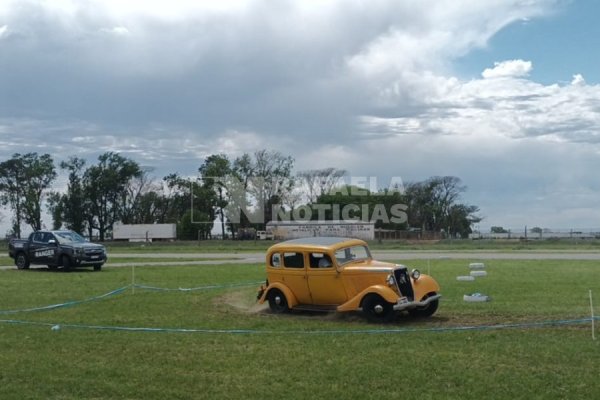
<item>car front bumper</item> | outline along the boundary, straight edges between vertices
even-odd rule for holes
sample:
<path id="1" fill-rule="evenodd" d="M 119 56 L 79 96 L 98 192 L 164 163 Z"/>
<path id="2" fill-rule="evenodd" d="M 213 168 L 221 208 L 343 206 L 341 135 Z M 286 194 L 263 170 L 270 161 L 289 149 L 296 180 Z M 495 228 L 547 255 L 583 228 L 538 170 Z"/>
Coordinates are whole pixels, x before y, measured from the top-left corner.
<path id="1" fill-rule="evenodd" d="M 424 307 L 432 302 L 437 300 L 443 296 L 437 294 L 432 296 L 428 297 L 424 300 L 420 301 L 410 301 L 405 297 L 401 297 L 393 307 L 394 311 L 399 311 L 406 310 L 414 308 Z"/>

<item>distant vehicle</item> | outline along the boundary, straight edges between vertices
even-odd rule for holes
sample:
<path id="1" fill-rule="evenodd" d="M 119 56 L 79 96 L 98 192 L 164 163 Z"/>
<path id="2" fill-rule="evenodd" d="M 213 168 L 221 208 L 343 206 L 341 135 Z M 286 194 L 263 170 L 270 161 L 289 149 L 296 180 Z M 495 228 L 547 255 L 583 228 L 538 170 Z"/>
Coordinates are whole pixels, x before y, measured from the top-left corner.
<path id="1" fill-rule="evenodd" d="M 373 260 L 366 242 L 356 239 L 328 237 L 309 238 L 290 240 L 271 246 L 267 252 L 266 259 L 267 282 L 260 287 L 257 298 L 260 303 L 268 302 L 270 309 L 275 313 L 283 313 L 295 309 L 318 311 L 334 311 L 343 312 L 361 310 L 369 320 L 376 322 L 387 322 L 398 312 L 405 311 L 416 317 L 428 317 L 434 314 L 438 308 L 441 288 L 433 278 L 414 269 L 409 272 L 406 266 Z"/>
<path id="2" fill-rule="evenodd" d="M 272 232 L 268 231 L 256 231 L 256 238 L 259 240 L 273 240 L 274 238 L 274 236 Z"/>
<path id="3" fill-rule="evenodd" d="M 31 233 L 28 239 L 13 239 L 9 241 L 9 255 L 14 261 L 18 269 L 28 269 L 31 264 L 47 265 L 49 269 L 54 270 L 60 267 L 68 271 L 81 266 L 89 266 L 99 272 L 107 259 L 106 249 L 103 245 L 91 243 L 75 232 L 59 230 L 60 231 L 38 231 Z"/>

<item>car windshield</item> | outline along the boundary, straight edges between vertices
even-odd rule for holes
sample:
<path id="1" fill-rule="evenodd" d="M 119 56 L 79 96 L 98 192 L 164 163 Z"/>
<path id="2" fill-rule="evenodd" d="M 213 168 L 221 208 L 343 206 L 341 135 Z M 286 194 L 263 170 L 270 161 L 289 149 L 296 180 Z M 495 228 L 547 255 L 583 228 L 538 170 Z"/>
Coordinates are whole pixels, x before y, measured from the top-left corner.
<path id="1" fill-rule="evenodd" d="M 366 246 L 360 245 L 356 245 L 336 250 L 335 257 L 338 265 L 342 265 L 358 261 L 366 260 L 372 258 L 369 250 Z"/>
<path id="2" fill-rule="evenodd" d="M 86 242 L 85 238 L 84 238 L 80 235 L 74 232 L 66 231 L 63 231 L 59 232 L 54 232 L 54 234 L 59 242 L 61 243 L 78 242 Z"/>

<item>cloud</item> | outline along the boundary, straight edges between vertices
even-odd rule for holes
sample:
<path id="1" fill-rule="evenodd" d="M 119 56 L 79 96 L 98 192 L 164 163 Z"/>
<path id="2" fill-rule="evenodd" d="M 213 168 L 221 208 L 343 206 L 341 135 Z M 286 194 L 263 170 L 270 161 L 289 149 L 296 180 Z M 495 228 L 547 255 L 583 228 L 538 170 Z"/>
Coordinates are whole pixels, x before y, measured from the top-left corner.
<path id="1" fill-rule="evenodd" d="M 495 78 L 518 77 L 523 77 L 528 76 L 532 69 L 532 64 L 530 61 L 516 60 L 508 60 L 510 61 L 494 62 L 494 68 L 487 68 L 482 72 L 482 76 L 487 79 Z"/>
<path id="2" fill-rule="evenodd" d="M 514 22 L 537 19 L 553 11 L 556 0 L 422 1 L 417 2 L 336 0 L 326 2 L 249 0 L 219 2 L 177 1 L 62 0 L 52 2 L 21 0 L 0 4 L 0 36 L 3 54 L 0 60 L 0 159 L 18 151 L 50 152 L 59 161 L 75 153 L 92 160 L 102 151 L 118 151 L 156 169 L 157 175 L 173 172 L 194 173 L 206 155 L 223 151 L 233 156 L 265 147 L 295 156 L 298 169 L 335 166 L 360 175 L 400 175 L 406 182 L 437 174 L 462 176 L 475 203 L 502 216 L 510 213 L 503 206 L 516 197 L 523 206 L 559 184 L 565 191 L 545 197 L 550 208 L 564 193 L 600 193 L 600 188 L 587 188 L 585 182 L 598 182 L 586 169 L 596 170 L 600 127 L 600 88 L 575 74 L 570 84 L 540 84 L 530 79 L 533 63 L 522 59 L 499 61 L 482 72 L 481 77 L 463 78 L 453 72 L 453 61 L 488 44 L 489 39 Z M 574 181 L 562 177 L 560 170 L 576 166 L 581 172 Z M 591 195 L 582 195 L 577 210 L 590 208 Z M 562 215 L 581 215 L 565 211 Z"/>
<path id="3" fill-rule="evenodd" d="M 580 74 L 576 74 L 572 76 L 574 77 L 573 78 L 570 85 L 579 86 L 585 85 L 585 81 L 584 77 Z"/>

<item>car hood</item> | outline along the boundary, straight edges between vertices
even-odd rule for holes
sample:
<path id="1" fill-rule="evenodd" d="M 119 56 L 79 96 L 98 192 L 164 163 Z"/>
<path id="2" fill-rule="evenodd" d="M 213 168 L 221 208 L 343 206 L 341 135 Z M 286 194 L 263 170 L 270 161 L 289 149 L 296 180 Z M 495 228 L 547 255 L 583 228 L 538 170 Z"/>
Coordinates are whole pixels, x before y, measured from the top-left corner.
<path id="1" fill-rule="evenodd" d="M 104 246 L 99 244 L 91 243 L 85 242 L 87 243 L 68 243 L 64 244 L 64 246 L 70 247 L 78 249 L 86 249 L 95 250 L 100 249 L 104 250 L 105 248 Z"/>
<path id="2" fill-rule="evenodd" d="M 366 260 L 361 262 L 351 263 L 341 269 L 349 273 L 356 272 L 356 273 L 367 272 L 375 272 L 390 273 L 400 265 L 397 264 L 373 260 Z"/>

